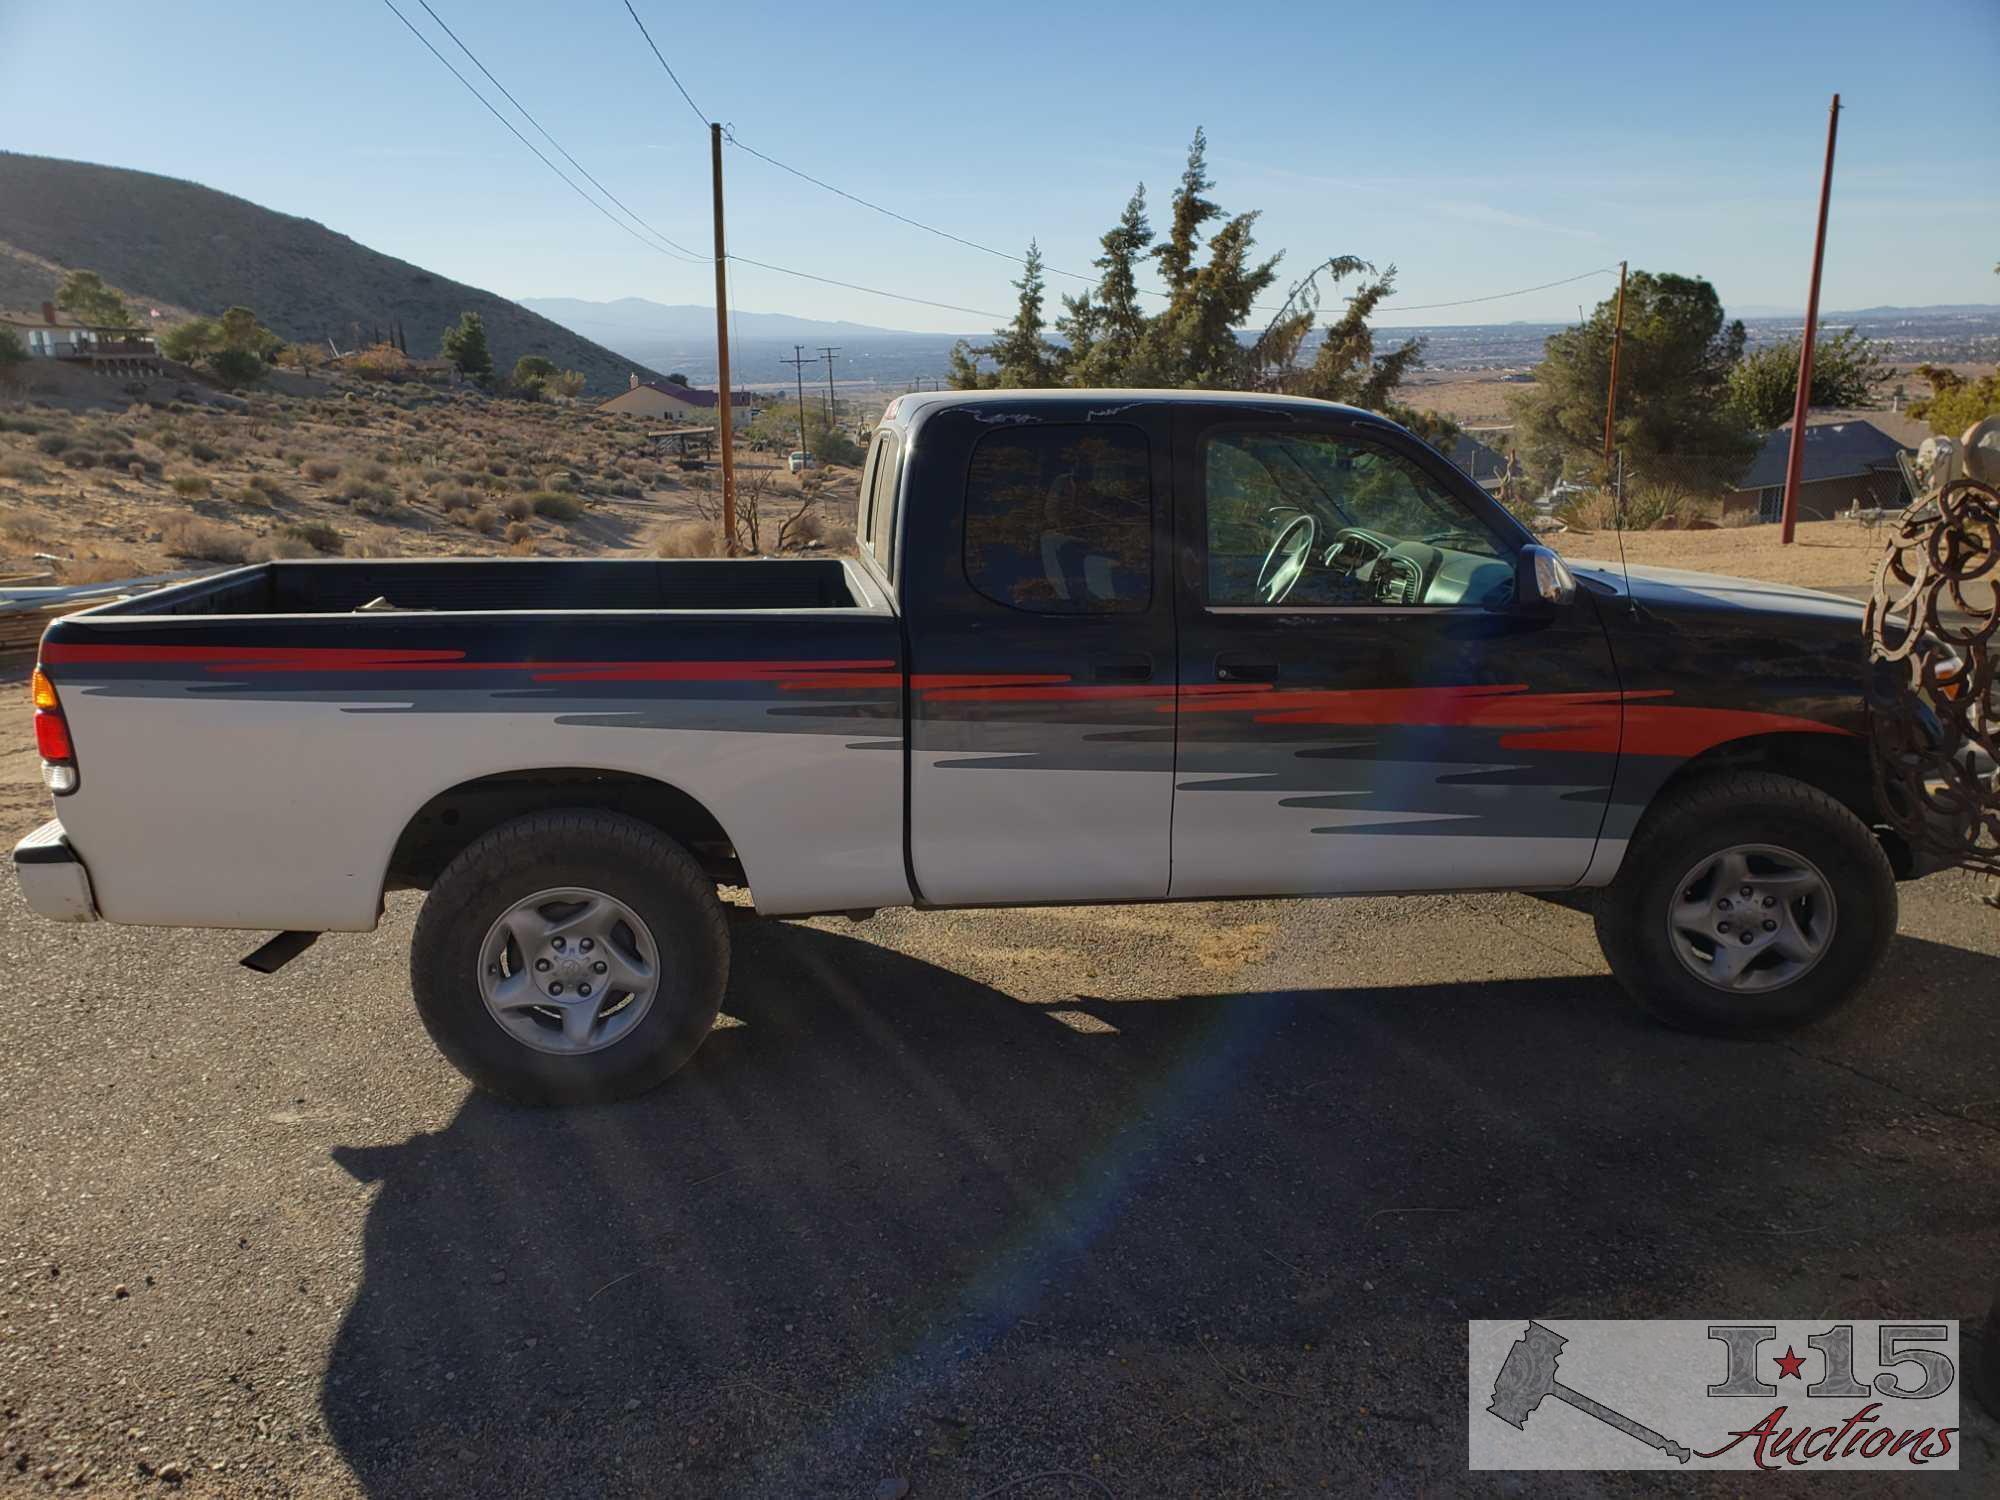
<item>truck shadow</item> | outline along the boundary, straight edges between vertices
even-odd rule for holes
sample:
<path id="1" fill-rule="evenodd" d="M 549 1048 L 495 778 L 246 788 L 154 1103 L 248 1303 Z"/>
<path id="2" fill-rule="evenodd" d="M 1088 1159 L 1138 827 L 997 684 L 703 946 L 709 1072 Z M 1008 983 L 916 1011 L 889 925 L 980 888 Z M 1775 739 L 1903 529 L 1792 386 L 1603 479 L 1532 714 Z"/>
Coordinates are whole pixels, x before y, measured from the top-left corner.
<path id="1" fill-rule="evenodd" d="M 357 1178 L 382 1184 L 366 1225 L 364 1279 L 331 1351 L 321 1399 L 330 1435 L 371 1494 L 867 1493 L 884 1473 L 910 1474 L 931 1495 L 967 1488 L 957 1451 L 973 1427 L 1029 1430 L 1036 1462 L 1128 1444 L 1165 1403 L 1245 1396 L 1263 1410 L 1231 1442 L 1301 1441 L 1331 1464 L 1357 1408 L 1382 1412 L 1398 1450 L 1447 1474 L 1464 1463 L 1462 1321 L 1467 1317 L 1709 1315 L 1742 1283 L 1770 1291 L 1760 1314 L 1792 1312 L 1779 1268 L 1825 1245 L 1790 1234 L 1838 1218 L 1837 1253 L 1873 1278 L 1919 1218 L 1944 1238 L 1991 1218 L 1991 1190 L 1852 1154 L 1849 1141 L 1923 1106 L 1811 1054 L 1818 1047 L 1706 1042 L 1656 1029 L 1597 978 L 1031 1005 L 888 949 L 813 929 L 772 925 L 742 934 L 728 1026 L 663 1090 L 621 1106 L 561 1113 L 516 1109 L 475 1093 L 443 1130 L 335 1156 Z M 1897 959 L 1957 964 L 1968 999 L 1938 1023 L 1991 1040 L 2000 961 L 1905 940 Z M 1050 1362 L 1086 1362 L 1091 1393 L 1072 1411 L 1041 1390 Z M 1311 1392 L 1307 1406 L 1258 1397 L 1211 1352 L 1218 1337 L 1280 1394 Z M 1422 1358 L 1434 1377 L 1414 1391 L 1396 1361 Z M 1899 1295 L 1946 1294 L 1904 1276 Z"/>

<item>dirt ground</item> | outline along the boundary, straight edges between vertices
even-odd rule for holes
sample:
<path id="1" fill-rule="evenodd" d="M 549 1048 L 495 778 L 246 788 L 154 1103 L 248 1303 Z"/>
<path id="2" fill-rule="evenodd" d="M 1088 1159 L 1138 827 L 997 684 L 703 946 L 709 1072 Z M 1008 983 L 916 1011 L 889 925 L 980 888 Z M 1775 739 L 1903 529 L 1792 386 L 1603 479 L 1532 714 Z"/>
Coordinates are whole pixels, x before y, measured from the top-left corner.
<path id="1" fill-rule="evenodd" d="M 1798 524 L 1792 545 L 1782 544 L 1780 526 L 1768 525 L 1702 531 L 1628 532 L 1623 538 L 1624 559 L 1631 564 L 1708 572 L 1828 590 L 1870 586 L 1887 540 L 1887 532 L 1853 522 L 1836 520 Z M 1620 540 L 1614 533 L 1571 531 L 1554 537 L 1556 549 L 1568 559 L 1618 565 Z"/>
<path id="2" fill-rule="evenodd" d="M 65 371 L 69 379 L 0 398 L 0 577 L 87 582 L 271 557 L 651 554 L 672 539 L 673 555 L 695 555 L 685 531 L 715 489 L 714 471 L 689 473 L 661 460 L 648 434 L 658 423 L 407 384 L 334 383 L 278 372 L 244 400 L 175 378 L 124 384 Z M 806 499 L 801 480 L 772 458 L 739 447 L 739 494 L 761 493 L 767 523 L 756 541 L 761 551 L 779 548 L 778 526 Z M 856 487 L 853 472 L 829 466 L 815 473 L 818 491 L 808 528 L 785 539 L 847 546 Z"/>

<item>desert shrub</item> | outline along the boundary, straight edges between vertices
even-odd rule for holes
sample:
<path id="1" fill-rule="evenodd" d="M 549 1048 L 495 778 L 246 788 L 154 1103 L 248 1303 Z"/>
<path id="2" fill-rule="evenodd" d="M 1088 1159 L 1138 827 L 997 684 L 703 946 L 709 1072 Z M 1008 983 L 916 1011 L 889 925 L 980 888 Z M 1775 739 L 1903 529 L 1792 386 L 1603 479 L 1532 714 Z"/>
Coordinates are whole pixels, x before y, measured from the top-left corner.
<path id="1" fill-rule="evenodd" d="M 387 486 L 369 485 L 363 495 L 352 499 L 351 506 L 355 512 L 380 518 L 394 518 L 404 515 L 404 506 Z"/>
<path id="2" fill-rule="evenodd" d="M 380 484 L 389 478 L 389 468 L 381 462 L 371 462 L 357 468 L 356 472 L 364 481 Z"/>
<path id="3" fill-rule="evenodd" d="M 99 463 L 100 455 L 96 450 L 71 446 L 62 455 L 62 463 L 71 468 L 81 470 L 91 469 Z"/>
<path id="4" fill-rule="evenodd" d="M 222 456 L 220 451 L 208 443 L 197 440 L 190 442 L 188 447 L 189 457 L 198 462 L 206 463 L 218 461 Z"/>
<path id="5" fill-rule="evenodd" d="M 147 472 L 145 464 L 136 460 L 128 463 L 127 471 L 132 480 L 139 481 L 145 479 Z"/>
<path id="6" fill-rule="evenodd" d="M 461 487 L 449 487 L 440 491 L 436 498 L 440 509 L 448 515 L 476 509 L 480 504 L 479 496 L 471 490 Z"/>
<path id="7" fill-rule="evenodd" d="M 341 499 L 365 513 L 379 514 L 396 505 L 395 492 L 384 484 L 366 482 L 356 478 L 349 478 L 343 485 L 339 493 Z"/>
<path id="8" fill-rule="evenodd" d="M 504 461 L 489 461 L 486 467 L 486 473 L 496 477 L 506 477 L 510 471 L 509 465 Z"/>
<path id="9" fill-rule="evenodd" d="M 175 494 L 190 500 L 206 496 L 210 493 L 212 486 L 211 480 L 205 476 L 193 475 L 177 475 L 171 481 L 171 487 Z"/>
<path id="10" fill-rule="evenodd" d="M 841 554 L 853 554 L 856 550 L 856 536 L 852 526 L 844 523 L 827 527 L 821 538 L 824 547 L 830 551 Z"/>
<path id="11" fill-rule="evenodd" d="M 248 487 L 262 495 L 269 503 L 276 504 L 290 501 L 292 497 L 275 476 L 261 474 L 252 477 L 248 482 Z"/>
<path id="12" fill-rule="evenodd" d="M 41 452 L 50 456 L 60 456 L 70 445 L 69 435 L 59 432 L 51 431 L 42 433 L 37 439 L 35 446 Z"/>
<path id="13" fill-rule="evenodd" d="M 698 519 L 686 519 L 666 525 L 657 536 L 655 554 L 663 558 L 693 558 L 719 555 L 722 551 L 719 528 L 712 522 Z"/>
<path id="14" fill-rule="evenodd" d="M 246 542 L 240 535 L 217 526 L 189 518 L 172 520 L 163 528 L 161 542 L 163 549 L 173 556 L 221 562 L 243 562 L 246 557 Z"/>
<path id="15" fill-rule="evenodd" d="M 43 425 L 31 418 L 24 416 L 12 416 L 0 412 L 0 432 L 9 431 L 30 435 L 40 434 L 44 430 Z"/>
<path id="16" fill-rule="evenodd" d="M 507 497 L 499 502 L 499 509 L 504 516 L 513 521 L 525 521 L 533 512 L 533 506 L 525 496 L 514 495 Z"/>
<path id="17" fill-rule="evenodd" d="M 282 527 L 275 535 L 291 538 L 303 543 L 321 553 L 338 554 L 344 550 L 345 542 L 343 536 L 335 527 L 323 522 L 295 522 Z"/>
<path id="18" fill-rule="evenodd" d="M 123 554 L 74 560 L 61 565 L 61 577 L 65 583 L 89 583 L 110 582 L 138 577 L 152 570 L 133 557 Z"/>
<path id="19" fill-rule="evenodd" d="M 556 522 L 567 523 L 580 519 L 585 511 L 584 503 L 574 496 L 551 490 L 537 492 L 527 498 L 535 514 Z"/>
<path id="20" fill-rule="evenodd" d="M 339 475 L 340 467 L 337 463 L 326 460 L 311 460 L 302 465 L 302 472 L 311 480 L 321 483 L 327 483 Z"/>
<path id="21" fill-rule="evenodd" d="M 466 524 L 482 534 L 490 536 L 498 533 L 502 524 L 502 518 L 499 512 L 490 506 L 482 506 L 466 519 Z"/>
<path id="22" fill-rule="evenodd" d="M 298 537 L 282 533 L 276 533 L 255 543 L 249 548 L 247 556 L 249 561 L 266 561 L 310 558 L 319 555 L 317 549 Z"/>
<path id="23" fill-rule="evenodd" d="M 517 521 L 507 526 L 505 534 L 506 540 L 511 544 L 517 544 L 523 541 L 531 541 L 533 537 L 533 528 L 525 522 Z"/>
<path id="24" fill-rule="evenodd" d="M 251 485 L 245 485 L 232 492 L 229 498 L 239 505 L 259 509 L 270 509 L 270 498 L 261 490 Z"/>
<path id="25" fill-rule="evenodd" d="M 1554 512 L 1556 518 L 1572 529 L 1584 531 L 1593 531 L 1610 528 L 1615 525 L 1615 506 L 1612 496 L 1602 492 L 1593 491 L 1580 495 L 1572 496 L 1559 505 Z"/>
<path id="26" fill-rule="evenodd" d="M 10 459 L 0 463 L 0 475 L 24 483 L 42 483 L 46 477 L 45 472 L 32 462 L 24 459 Z"/>

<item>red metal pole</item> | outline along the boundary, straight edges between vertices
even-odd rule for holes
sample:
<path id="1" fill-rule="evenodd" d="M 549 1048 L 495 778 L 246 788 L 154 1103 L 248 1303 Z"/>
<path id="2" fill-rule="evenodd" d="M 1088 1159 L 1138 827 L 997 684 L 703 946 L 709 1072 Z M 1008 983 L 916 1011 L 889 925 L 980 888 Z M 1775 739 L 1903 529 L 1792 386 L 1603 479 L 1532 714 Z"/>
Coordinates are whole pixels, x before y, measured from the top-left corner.
<path id="1" fill-rule="evenodd" d="M 1821 278 L 1840 101 L 1837 92 L 1831 102 L 1813 261 L 1805 319 L 1783 499 L 1781 544 L 1789 545 L 1794 539 L 1797 497 L 1800 479 L 1811 392 Z"/>

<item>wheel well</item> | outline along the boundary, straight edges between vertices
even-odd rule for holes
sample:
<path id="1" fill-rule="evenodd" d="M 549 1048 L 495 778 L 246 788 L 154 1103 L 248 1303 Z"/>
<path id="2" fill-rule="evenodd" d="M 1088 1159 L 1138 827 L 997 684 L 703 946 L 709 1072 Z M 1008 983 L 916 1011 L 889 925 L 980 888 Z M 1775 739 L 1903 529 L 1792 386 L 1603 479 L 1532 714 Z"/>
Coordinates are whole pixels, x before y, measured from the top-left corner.
<path id="1" fill-rule="evenodd" d="M 1809 784 L 1840 802 L 1876 834 L 1899 878 L 1906 878 L 1915 863 L 1906 842 L 1887 826 L 1877 800 L 1867 740 L 1855 736 L 1815 733 L 1781 733 L 1728 741 L 1686 761 L 1655 794 L 1654 802 L 1691 781 L 1721 772 L 1755 769 L 1781 774 Z"/>
<path id="2" fill-rule="evenodd" d="M 417 811 L 399 837 L 389 864 L 385 889 L 428 889 L 447 865 L 472 842 L 499 824 L 523 815 L 560 808 L 586 807 L 618 812 L 647 822 L 683 845 L 711 877 L 721 883 L 747 885 L 732 843 L 713 815 L 691 796 L 665 783 L 634 774 L 578 768 L 556 768 L 498 774 L 469 781 L 440 792 Z"/>

